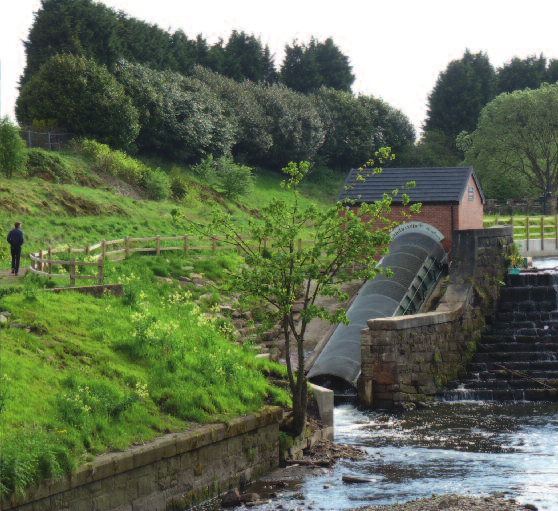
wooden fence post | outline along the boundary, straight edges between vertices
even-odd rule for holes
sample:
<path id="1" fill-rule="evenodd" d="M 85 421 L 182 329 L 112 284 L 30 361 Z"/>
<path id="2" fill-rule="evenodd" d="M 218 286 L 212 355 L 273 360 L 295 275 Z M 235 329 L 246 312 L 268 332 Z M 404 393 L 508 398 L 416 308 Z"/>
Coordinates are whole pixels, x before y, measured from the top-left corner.
<path id="1" fill-rule="evenodd" d="M 302 249 L 302 240 L 300 239 L 297 240 L 298 251 L 300 252 Z"/>
<path id="2" fill-rule="evenodd" d="M 529 216 L 527 216 L 526 219 L 526 250 L 528 253 L 529 249 L 529 239 L 530 235 L 529 230 Z"/>
<path id="3" fill-rule="evenodd" d="M 126 236 L 125 239 L 125 257 L 128 258 L 129 256 L 129 236 Z"/>
<path id="4" fill-rule="evenodd" d="M 211 237 L 212 243 L 212 255 L 216 255 L 216 248 L 217 250 L 216 241 L 216 235 L 212 235 Z"/>
<path id="5" fill-rule="evenodd" d="M 48 273 L 51 274 L 52 274 L 52 251 L 51 246 L 49 243 L 48 250 Z"/>
<path id="6" fill-rule="evenodd" d="M 39 271 L 42 271 L 43 267 L 42 258 L 43 260 L 43 252 L 41 249 L 39 252 L 39 259 L 38 264 L 37 266 Z"/>
<path id="7" fill-rule="evenodd" d="M 86 245 L 85 249 L 85 253 L 88 257 L 90 254 L 90 250 L 89 245 Z"/>
<path id="8" fill-rule="evenodd" d="M 160 247 L 161 249 L 160 240 L 160 235 L 157 235 L 156 242 L 156 255 L 159 256 L 160 254 Z"/>
<path id="9" fill-rule="evenodd" d="M 188 244 L 189 244 L 188 235 L 184 235 L 184 250 L 186 257 L 188 254 L 189 247 Z"/>
<path id="10" fill-rule="evenodd" d="M 76 268 L 75 259 L 71 259 L 70 270 L 70 285 L 75 285 L 75 279 L 76 271 L 75 273 Z"/>
<path id="11" fill-rule="evenodd" d="M 97 275 L 97 280 L 100 282 L 102 282 L 104 278 L 104 261 L 103 259 L 99 259 L 97 263 L 97 270 L 98 274 Z"/>
<path id="12" fill-rule="evenodd" d="M 101 241 L 102 253 L 102 259 L 104 260 L 106 256 L 106 242 L 103 238 Z"/>
<path id="13" fill-rule="evenodd" d="M 544 216 L 541 216 L 541 222 L 540 226 L 541 232 L 541 251 L 544 251 L 544 231 L 545 225 L 544 220 Z"/>

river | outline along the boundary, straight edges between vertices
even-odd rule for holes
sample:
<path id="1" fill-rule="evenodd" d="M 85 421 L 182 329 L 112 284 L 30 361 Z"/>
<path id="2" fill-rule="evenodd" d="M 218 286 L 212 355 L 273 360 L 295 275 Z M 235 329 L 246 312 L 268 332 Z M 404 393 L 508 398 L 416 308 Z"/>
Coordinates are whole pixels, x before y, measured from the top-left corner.
<path id="1" fill-rule="evenodd" d="M 368 455 L 361 461 L 340 460 L 330 469 L 316 469 L 316 475 L 307 477 L 280 493 L 267 504 L 249 508 L 258 511 L 283 510 L 337 510 L 352 509 L 367 505 L 401 503 L 435 494 L 456 493 L 473 497 L 501 493 L 522 503 L 535 504 L 540 511 L 558 511 L 558 404 L 521 402 L 509 403 L 463 402 L 436 402 L 431 408 L 400 414 L 377 411 L 361 411 L 349 405 L 335 408 L 335 441 L 364 449 Z M 346 474 L 368 478 L 374 481 L 360 484 L 346 484 L 341 479 Z M 259 491 L 262 498 L 270 497 L 256 487 L 248 491 Z M 216 505 L 204 509 L 220 509 Z"/>
<path id="2" fill-rule="evenodd" d="M 335 442 L 363 448 L 368 455 L 361 461 L 340 460 L 330 469 L 316 469 L 316 475 L 304 479 L 275 497 L 269 504 L 251 507 L 256 511 L 307 509 L 332 510 L 354 509 L 360 506 L 401 503 L 435 494 L 454 493 L 477 496 L 501 493 L 522 503 L 535 504 L 540 511 L 558 511 L 558 403 L 521 402 L 505 403 L 467 401 L 438 402 L 428 408 L 400 414 L 383 411 L 363 411 L 351 406 L 335 407 Z M 370 478 L 372 482 L 346 485 L 341 479 L 344 474 Z M 539 268 L 555 268 L 558 264 L 558 259 L 537 261 Z"/>

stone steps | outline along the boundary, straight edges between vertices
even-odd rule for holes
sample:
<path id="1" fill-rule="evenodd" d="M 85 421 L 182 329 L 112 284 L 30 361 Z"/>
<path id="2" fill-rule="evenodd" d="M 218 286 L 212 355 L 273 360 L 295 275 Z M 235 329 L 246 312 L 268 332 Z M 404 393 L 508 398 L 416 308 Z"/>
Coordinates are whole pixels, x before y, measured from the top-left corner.
<path id="1" fill-rule="evenodd" d="M 558 401 L 558 389 L 552 389 L 548 390 L 544 389 L 498 390 L 487 389 L 471 390 L 466 389 L 462 390 L 445 391 L 443 399 L 449 401 Z"/>
<path id="2" fill-rule="evenodd" d="M 445 391 L 440 394 L 444 400 L 526 401 L 558 401 L 558 274 L 533 272 L 506 276 L 506 286 L 502 288 L 497 312 L 493 315 L 489 333 L 484 334 L 466 374 L 459 380 L 449 382 Z"/>

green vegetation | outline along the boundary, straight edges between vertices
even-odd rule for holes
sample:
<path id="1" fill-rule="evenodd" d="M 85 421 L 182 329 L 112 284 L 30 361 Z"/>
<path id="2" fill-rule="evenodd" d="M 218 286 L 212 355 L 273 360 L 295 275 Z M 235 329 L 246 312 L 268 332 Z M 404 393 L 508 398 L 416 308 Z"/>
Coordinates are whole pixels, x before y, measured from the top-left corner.
<path id="1" fill-rule="evenodd" d="M 485 189 L 491 197 L 502 198 L 517 198 L 540 195 L 547 193 L 555 194 L 558 189 L 558 135 L 556 129 L 558 118 L 558 86 L 546 84 L 535 90 L 526 89 L 500 95 L 482 109 L 476 129 L 469 137 L 466 159 L 477 168 L 482 169 L 479 175 Z"/>
<path id="2" fill-rule="evenodd" d="M 53 294 L 42 289 L 69 282 L 63 279 L 49 280 L 28 273 L 22 280 L 10 281 L 10 277 L 0 276 L 0 311 L 10 311 L 9 322 L 22 328 L 1 327 L 2 345 L 0 352 L 0 406 L 1 494 L 23 493 L 28 485 L 45 478 L 55 478 L 101 452 L 117 450 L 187 426 L 191 422 L 226 421 L 269 404 L 290 405 L 290 400 L 283 386 L 275 387 L 263 376 L 274 375 L 273 380 L 285 379 L 284 367 L 255 359 L 256 350 L 250 341 L 238 342 L 231 319 L 219 313 L 221 304 L 243 309 L 248 306 L 231 287 L 229 276 L 242 262 L 233 250 L 211 259 L 193 250 L 188 258 L 182 252 L 164 252 L 164 256 L 136 255 L 124 261 L 105 264 L 105 283 L 123 283 L 124 297 L 106 294 L 99 298 L 72 292 Z M 77 150 L 60 154 L 30 150 L 26 176 L 0 180 L 1 239 L 16 220 L 22 221 L 26 237 L 23 254 L 48 247 L 86 246 L 104 239 L 185 234 L 173 221 L 173 212 L 180 207 L 194 221 L 206 219 L 208 203 L 231 214 L 242 225 L 259 212 L 259 205 L 274 197 L 288 196 L 279 187 L 274 174 L 257 169 L 250 206 L 226 199 L 224 195 L 199 181 L 193 170 L 172 165 L 174 176 L 186 184 L 188 192 L 173 201 L 147 201 L 148 189 L 136 185 L 136 169 L 143 176 L 154 172 L 153 168 L 117 152 L 107 151 L 99 144 L 83 141 L 73 147 Z M 180 277 L 187 277 L 200 274 L 202 284 L 178 284 Z M 10 267 L 5 242 L 0 243 L 1 267 Z M 303 188 L 302 203 L 309 203 Z M 342 183 L 338 178 L 334 185 L 339 190 Z M 256 318 L 261 315 L 251 303 Z M 312 185 L 306 191 L 317 191 Z"/>
<path id="3" fill-rule="evenodd" d="M 490 62 L 488 56 L 484 52 L 474 53 L 466 50 L 462 58 L 451 61 L 440 74 L 433 90 L 429 95 L 427 117 L 425 121 L 425 131 L 412 158 L 421 165 L 457 165 L 462 164 L 464 150 L 456 144 L 456 139 L 462 131 L 470 133 L 476 129 L 482 109 L 500 94 L 539 89 L 544 83 L 555 84 L 558 78 L 558 60 L 534 55 L 523 58 L 514 57 L 497 69 Z M 489 197 L 511 198 L 505 193 L 520 190 L 523 183 L 517 183 L 514 176 L 502 177 L 514 185 L 500 190 L 500 195 L 491 195 L 493 183 L 486 187 Z M 501 126 L 513 130 L 521 126 L 520 118 L 511 119 L 510 123 Z M 477 162 L 476 170 L 484 170 L 485 162 Z M 482 123 L 486 124 L 490 120 L 485 118 Z"/>
<path id="4" fill-rule="evenodd" d="M 19 127 L 15 126 L 6 117 L 0 120 L 0 173 L 4 173 L 7 178 L 10 178 L 23 170 L 27 156 L 24 143 L 19 134 Z"/>
<path id="5" fill-rule="evenodd" d="M 316 318 L 335 324 L 348 322 L 344 309 L 340 307 L 333 313 L 316 302 L 319 296 L 335 297 L 340 303 L 349 299 L 341 290 L 341 284 L 354 279 L 372 279 L 383 270 L 376 263 L 386 252 L 390 242 L 390 232 L 400 223 L 389 218 L 392 200 L 399 191 L 394 191 L 372 204 L 361 204 L 356 212 L 350 208 L 354 201 L 340 201 L 331 207 L 320 209 L 313 204 L 306 206 L 301 205 L 299 187 L 311 166 L 307 161 L 299 164 L 291 163 L 283 170 L 289 178 L 280 185 L 291 194 L 288 198 L 274 198 L 261 211 L 261 220 L 249 222 L 247 227 L 239 226 L 228 213 L 216 208 L 212 211 L 211 222 L 201 226 L 186 219 L 185 225 L 202 235 L 209 236 L 216 233 L 224 236 L 229 244 L 237 248 L 245 256 L 245 264 L 233 268 L 230 275 L 235 288 L 242 295 L 272 306 L 268 316 L 274 324 L 280 324 L 285 344 L 285 357 L 293 410 L 291 429 L 293 436 L 300 436 L 306 426 L 306 414 L 308 398 L 305 371 L 304 343 L 308 324 Z M 390 149 L 383 149 L 375 155 L 376 161 L 367 162 L 367 167 L 375 169 L 367 177 L 363 169 L 357 179 L 364 180 L 382 171 L 375 165 L 390 160 Z M 408 206 L 407 216 L 420 211 L 420 203 L 409 207 L 409 196 L 402 193 L 402 206 Z M 293 365 L 290 355 L 296 351 L 297 365 Z M 309 245 L 300 244 L 301 239 L 312 239 Z M 351 271 L 346 271 L 356 262 L 358 266 Z M 300 321 L 294 320 L 300 314 Z"/>
<path id="6" fill-rule="evenodd" d="M 218 309 L 205 310 L 195 303 L 193 292 L 153 279 L 158 272 L 175 277 L 183 274 L 182 265 L 197 265 L 176 255 L 163 258 L 132 258 L 111 268 L 108 279 L 124 283 L 124 297 L 105 294 L 101 299 L 69 292 L 60 294 L 38 292 L 32 284 L 41 285 L 41 281 L 28 273 L 21 293 L 15 292 L 1 297 L 1 309 L 11 312 L 13 320 L 26 328 L 3 328 L 1 360 L 2 494 L 10 491 L 23 492 L 28 484 L 44 477 L 58 476 L 100 452 L 126 449 L 132 442 L 141 443 L 167 431 L 182 428 L 189 422 L 227 421 L 233 417 L 254 411 L 267 403 L 288 405 L 288 398 L 282 391 L 272 387 L 262 374 L 265 364 L 256 361 L 251 344 L 238 345 L 231 343 L 232 325 L 217 315 Z M 214 261 L 213 278 L 239 262 L 224 258 Z"/>
<path id="7" fill-rule="evenodd" d="M 504 216 L 488 215 L 484 217 L 484 227 L 489 227 L 503 225 L 512 225 L 515 240 L 535 239 L 556 239 L 557 225 L 557 216 L 549 216 L 539 215 L 527 216 L 518 214 L 513 216 Z"/>
<path id="8" fill-rule="evenodd" d="M 21 125 L 59 127 L 77 136 L 88 138 L 143 156 L 163 158 L 194 165 L 210 154 L 216 158 L 232 155 L 238 164 L 249 167 L 262 166 L 278 172 L 291 161 L 309 160 L 345 173 L 348 168 L 360 165 L 384 145 L 401 154 L 415 143 L 415 130 L 403 113 L 377 98 L 351 94 L 351 85 L 355 79 L 348 59 L 329 37 L 323 43 L 313 38 L 307 46 L 295 42 L 286 48 L 287 56 L 278 74 L 272 56 L 256 37 L 234 31 L 227 42 L 221 41 L 210 47 L 200 35 L 193 41 L 181 31 L 172 34 L 114 11 L 92 0 L 45 0 L 38 11 L 26 43 L 27 62 L 16 104 L 16 118 Z"/>

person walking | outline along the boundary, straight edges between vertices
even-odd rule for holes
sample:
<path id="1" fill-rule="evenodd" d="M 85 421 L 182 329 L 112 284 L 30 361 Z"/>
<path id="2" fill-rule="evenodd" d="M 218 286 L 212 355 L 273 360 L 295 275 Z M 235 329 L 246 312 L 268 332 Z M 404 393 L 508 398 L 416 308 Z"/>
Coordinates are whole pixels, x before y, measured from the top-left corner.
<path id="1" fill-rule="evenodd" d="M 17 276 L 19 269 L 21 253 L 21 248 L 24 242 L 24 235 L 20 228 L 21 226 L 21 222 L 15 222 L 14 227 L 8 234 L 7 241 L 11 247 L 12 265 L 11 269 L 11 273 Z"/>

